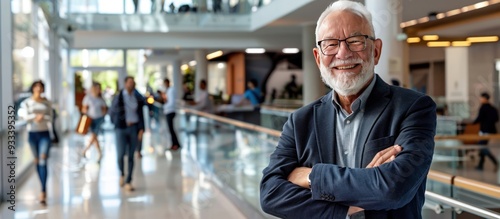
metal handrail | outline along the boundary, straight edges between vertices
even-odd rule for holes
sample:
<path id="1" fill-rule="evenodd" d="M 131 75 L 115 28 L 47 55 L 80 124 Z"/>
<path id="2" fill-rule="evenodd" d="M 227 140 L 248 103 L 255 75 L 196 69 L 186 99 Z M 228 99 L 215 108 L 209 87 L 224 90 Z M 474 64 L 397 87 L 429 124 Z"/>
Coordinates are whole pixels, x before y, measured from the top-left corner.
<path id="1" fill-rule="evenodd" d="M 456 210 L 458 209 L 464 211 L 468 212 L 481 217 L 495 219 L 500 219 L 500 214 L 496 212 L 490 210 L 477 207 L 468 204 L 463 202 L 458 201 L 448 197 L 437 194 L 432 192 L 426 191 L 425 193 L 426 199 L 429 199 L 435 202 L 452 207 Z"/>

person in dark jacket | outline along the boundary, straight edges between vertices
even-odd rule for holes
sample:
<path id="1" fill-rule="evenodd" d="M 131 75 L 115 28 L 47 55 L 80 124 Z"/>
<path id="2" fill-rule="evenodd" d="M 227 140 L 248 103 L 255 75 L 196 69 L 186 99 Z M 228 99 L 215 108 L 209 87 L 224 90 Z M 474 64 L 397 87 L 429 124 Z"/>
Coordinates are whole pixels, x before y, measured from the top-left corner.
<path id="1" fill-rule="evenodd" d="M 138 145 L 142 139 L 142 136 L 144 129 L 143 106 L 145 105 L 145 99 L 135 88 L 135 82 L 133 77 L 129 76 L 125 78 L 125 88 L 119 91 L 119 93 L 114 97 L 109 111 L 112 123 L 115 125 L 116 138 L 117 156 L 118 166 L 121 173 L 120 182 L 120 186 L 125 186 L 126 191 L 132 191 L 135 189 L 131 184 L 134 161 L 134 153 Z M 124 156 L 127 152 L 128 166 L 127 178 L 125 180 L 124 161 Z"/>
<path id="2" fill-rule="evenodd" d="M 481 106 L 477 117 L 472 124 L 480 124 L 480 135 L 484 135 L 498 133 L 495 125 L 499 120 L 498 113 L 497 109 L 492 105 L 489 102 L 490 95 L 487 93 L 482 93 L 480 98 Z M 478 170 L 483 170 L 485 157 L 487 155 L 494 164 L 495 168 L 494 167 L 495 173 L 498 168 L 498 164 L 497 159 L 493 155 L 489 149 L 489 148 L 485 147 L 480 150 L 480 159 L 477 167 L 475 168 Z M 482 140 L 477 143 L 483 145 L 488 145 L 488 140 Z"/>

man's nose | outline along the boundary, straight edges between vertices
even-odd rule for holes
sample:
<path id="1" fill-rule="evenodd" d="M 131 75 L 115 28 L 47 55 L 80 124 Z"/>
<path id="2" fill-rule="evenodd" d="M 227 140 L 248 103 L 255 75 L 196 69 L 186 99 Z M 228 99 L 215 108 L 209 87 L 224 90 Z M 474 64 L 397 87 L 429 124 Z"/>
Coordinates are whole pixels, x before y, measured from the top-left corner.
<path id="1" fill-rule="evenodd" d="M 346 41 L 340 41 L 338 51 L 336 55 L 335 54 L 336 58 L 342 58 L 340 59 L 348 58 L 352 57 L 353 52 L 349 49 Z"/>

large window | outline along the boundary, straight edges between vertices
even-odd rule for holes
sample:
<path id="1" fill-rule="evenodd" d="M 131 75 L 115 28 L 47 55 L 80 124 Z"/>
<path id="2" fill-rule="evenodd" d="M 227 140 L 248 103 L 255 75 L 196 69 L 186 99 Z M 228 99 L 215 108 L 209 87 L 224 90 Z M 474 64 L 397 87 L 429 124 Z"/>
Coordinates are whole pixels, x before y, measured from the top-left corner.
<path id="1" fill-rule="evenodd" d="M 107 49 L 91 50 L 84 49 L 82 50 L 71 50 L 71 59 L 70 64 L 74 67 L 90 67 L 88 66 L 97 67 L 122 67 L 124 64 L 124 60 L 123 56 L 124 56 L 123 50 L 111 50 Z"/>

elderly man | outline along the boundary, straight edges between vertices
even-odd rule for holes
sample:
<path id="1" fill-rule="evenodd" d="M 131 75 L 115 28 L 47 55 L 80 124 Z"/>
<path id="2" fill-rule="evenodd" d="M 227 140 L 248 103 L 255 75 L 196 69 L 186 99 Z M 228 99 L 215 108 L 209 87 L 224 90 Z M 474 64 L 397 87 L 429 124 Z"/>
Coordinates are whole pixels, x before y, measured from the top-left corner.
<path id="1" fill-rule="evenodd" d="M 349 1 L 339 1 L 332 4 L 323 12 L 318 20 L 316 30 L 317 47 L 313 51 L 323 82 L 332 88 L 331 92 L 314 102 L 292 113 L 285 125 L 276 149 L 271 156 L 269 166 L 263 170 L 263 178 L 261 184 L 261 205 L 264 211 L 275 216 L 287 218 L 421 218 L 421 212 L 424 200 L 426 178 L 432 159 L 436 121 L 435 103 L 427 96 L 410 90 L 388 85 L 374 73 L 374 67 L 378 62 L 382 49 L 382 41 L 375 37 L 370 14 L 362 4 Z"/>

